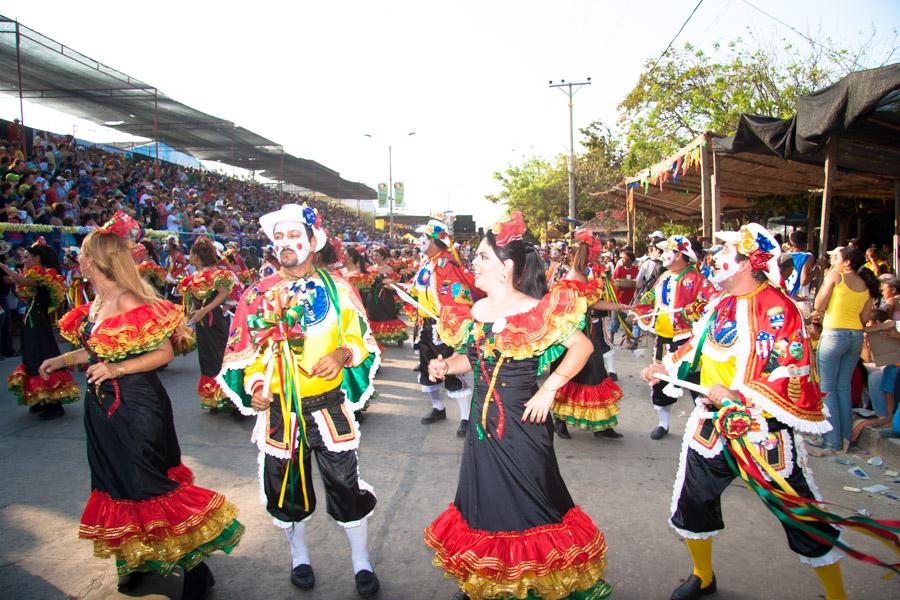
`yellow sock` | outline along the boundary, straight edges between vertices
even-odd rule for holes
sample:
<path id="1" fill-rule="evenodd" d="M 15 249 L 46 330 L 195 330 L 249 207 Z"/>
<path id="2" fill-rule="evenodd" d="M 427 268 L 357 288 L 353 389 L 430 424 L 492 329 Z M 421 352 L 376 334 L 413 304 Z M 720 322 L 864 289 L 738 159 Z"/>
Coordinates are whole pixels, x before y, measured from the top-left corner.
<path id="1" fill-rule="evenodd" d="M 840 563 L 836 562 L 830 565 L 815 568 L 816 574 L 820 580 L 824 591 L 826 600 L 847 600 L 847 596 L 843 584 Z"/>
<path id="2" fill-rule="evenodd" d="M 704 539 L 695 539 L 685 538 L 684 541 L 687 546 L 693 562 L 693 574 L 701 579 L 701 587 L 706 588 L 711 584 L 713 579 L 712 556 L 712 545 L 713 541 L 711 537 Z"/>

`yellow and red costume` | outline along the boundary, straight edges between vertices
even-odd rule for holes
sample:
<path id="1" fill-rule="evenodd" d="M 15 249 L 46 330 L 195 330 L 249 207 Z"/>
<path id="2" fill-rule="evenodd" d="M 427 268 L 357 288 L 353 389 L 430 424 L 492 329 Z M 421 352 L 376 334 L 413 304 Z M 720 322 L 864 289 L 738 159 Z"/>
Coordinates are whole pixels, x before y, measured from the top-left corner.
<path id="1" fill-rule="evenodd" d="M 376 500 L 371 488 L 358 476 L 356 453 L 361 434 L 354 413 L 365 405 L 374 392 L 373 377 L 380 363 L 380 352 L 368 325 L 362 302 L 354 287 L 345 279 L 318 270 L 301 279 L 283 271 L 266 278 L 244 292 L 232 324 L 221 373 L 216 380 L 241 413 L 258 417 L 251 439 L 259 448 L 260 484 L 267 509 L 277 526 L 286 528 L 307 518 L 315 510 L 316 499 L 309 475 L 314 453 L 328 491 L 327 511 L 342 526 L 353 529 L 373 511 Z M 341 347 L 346 350 L 350 358 L 336 378 L 329 380 L 310 375 L 319 359 Z M 251 396 L 266 386 L 274 401 L 268 410 L 258 413 L 250 405 Z"/>
<path id="2" fill-rule="evenodd" d="M 431 257 L 423 256 L 409 293 L 421 307 L 417 312 L 418 336 L 415 343 L 419 350 L 420 362 L 418 369 L 420 386 L 423 392 L 429 393 L 438 390 L 443 383 L 449 397 L 458 398 L 467 398 L 468 392 L 460 378 L 452 375 L 447 377 L 441 382 L 430 379 L 428 372 L 428 363 L 439 356 L 451 356 L 452 350 L 437 336 L 436 321 L 432 315 L 439 315 L 444 307 L 456 305 L 471 306 L 475 300 L 473 296 L 474 284 L 474 277 L 446 248 Z"/>

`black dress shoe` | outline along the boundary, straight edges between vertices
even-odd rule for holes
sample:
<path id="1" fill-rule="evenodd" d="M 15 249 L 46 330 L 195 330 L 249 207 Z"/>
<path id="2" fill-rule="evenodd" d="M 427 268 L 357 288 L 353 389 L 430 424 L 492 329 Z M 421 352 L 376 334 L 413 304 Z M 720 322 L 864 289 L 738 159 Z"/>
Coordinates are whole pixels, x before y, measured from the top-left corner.
<path id="1" fill-rule="evenodd" d="M 313 588 L 315 584 L 315 575 L 310 565 L 306 564 L 301 564 L 292 569 L 290 580 L 293 585 L 303 590 L 309 590 Z"/>
<path id="2" fill-rule="evenodd" d="M 696 600 L 703 596 L 712 594 L 716 592 L 716 579 L 714 574 L 710 584 L 706 588 L 701 587 L 702 583 L 700 578 L 692 573 L 682 584 L 675 589 L 670 597 L 670 600 Z"/>
<path id="3" fill-rule="evenodd" d="M 185 573 L 181 600 L 204 600 L 208 596 L 211 589 L 215 584 L 215 580 L 211 571 L 205 563 L 201 562 L 195 567 Z"/>
<path id="4" fill-rule="evenodd" d="M 618 380 L 618 377 L 616 372 L 609 372 L 608 375 L 611 380 L 615 382 Z"/>
<path id="5" fill-rule="evenodd" d="M 451 600 L 470 600 L 469 596 L 464 592 L 462 590 L 458 590 L 454 595 Z"/>
<path id="6" fill-rule="evenodd" d="M 460 438 L 465 438 L 467 433 L 468 425 L 468 419 L 462 419 L 456 432 L 456 436 Z"/>
<path id="7" fill-rule="evenodd" d="M 377 576 L 372 571 L 363 569 L 355 574 L 355 581 L 358 594 L 364 598 L 369 598 L 374 596 L 378 593 L 380 586 Z"/>
<path id="8" fill-rule="evenodd" d="M 595 437 L 615 439 L 622 438 L 623 434 L 620 433 L 611 428 L 608 429 L 594 432 Z"/>
<path id="9" fill-rule="evenodd" d="M 123 593 L 130 591 L 137 587 L 144 578 L 147 573 L 140 571 L 133 571 L 118 578 L 117 588 L 118 592 Z"/>
<path id="10" fill-rule="evenodd" d="M 668 430 L 661 426 L 657 426 L 650 434 L 650 438 L 653 440 L 659 440 L 668 434 Z"/>
<path id="11" fill-rule="evenodd" d="M 561 419 L 554 419 L 554 428 L 556 433 L 560 438 L 565 439 L 570 439 L 571 436 L 568 430 L 567 425 L 565 421 Z"/>
<path id="12" fill-rule="evenodd" d="M 29 407 L 29 413 L 40 413 L 46 410 L 51 404 L 35 404 Z"/>
<path id="13" fill-rule="evenodd" d="M 43 421 L 47 421 L 62 417 L 66 414 L 62 404 L 57 402 L 48 405 L 46 409 L 40 412 L 38 419 Z"/>
<path id="14" fill-rule="evenodd" d="M 427 415 L 421 419 L 421 423 L 424 424 L 429 425 L 441 420 L 446 420 L 446 409 L 438 410 L 433 408 L 431 412 Z"/>

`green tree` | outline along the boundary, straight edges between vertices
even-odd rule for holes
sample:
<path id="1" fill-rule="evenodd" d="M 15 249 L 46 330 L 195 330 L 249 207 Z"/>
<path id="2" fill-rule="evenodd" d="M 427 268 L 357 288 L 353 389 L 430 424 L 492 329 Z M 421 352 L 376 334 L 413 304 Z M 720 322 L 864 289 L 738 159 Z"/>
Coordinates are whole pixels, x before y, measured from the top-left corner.
<path id="1" fill-rule="evenodd" d="M 528 158 L 518 165 L 511 165 L 502 172 L 495 173 L 494 178 L 501 183 L 501 192 L 486 198 L 492 202 L 505 204 L 509 211 L 521 210 L 530 231 L 536 234 L 550 223 L 555 223 L 568 212 L 568 168 L 566 155 L 559 155 L 551 162 L 536 157 Z M 623 155 L 621 147 L 612 131 L 600 121 L 595 121 L 579 131 L 586 151 L 576 157 L 576 196 L 577 218 L 584 221 L 593 218 L 598 210 L 608 207 L 607 202 L 595 196 L 599 192 L 606 191 L 621 179 Z"/>
<path id="2" fill-rule="evenodd" d="M 690 44 L 671 49 L 655 64 L 649 60 L 637 83 L 620 104 L 620 124 L 628 151 L 624 163 L 626 172 L 633 173 L 662 159 L 707 130 L 726 135 L 733 133 L 741 113 L 787 118 L 795 112 L 799 97 L 825 87 L 851 71 L 860 69 L 862 64 L 876 66 L 880 62 L 871 56 L 875 34 L 874 29 L 871 37 L 852 50 L 828 51 L 833 42 L 827 38 L 821 43 L 811 42 L 800 47 L 785 43 L 781 48 L 767 48 L 740 38 L 725 45 L 715 44 L 710 54 Z"/>

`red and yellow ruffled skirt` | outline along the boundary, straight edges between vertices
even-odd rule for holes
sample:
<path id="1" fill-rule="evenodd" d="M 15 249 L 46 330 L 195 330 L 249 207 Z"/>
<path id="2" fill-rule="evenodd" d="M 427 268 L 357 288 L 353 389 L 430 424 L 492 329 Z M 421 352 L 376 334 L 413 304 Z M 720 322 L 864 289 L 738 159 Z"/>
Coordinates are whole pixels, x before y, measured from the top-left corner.
<path id="1" fill-rule="evenodd" d="M 524 598 L 596 600 L 608 597 L 613 588 L 603 580 L 606 563 L 605 556 L 607 549 L 604 537 L 591 518 L 577 506 L 567 512 L 561 523 L 541 526 L 519 532 L 490 532 L 470 529 L 456 506 L 452 504 L 425 529 L 425 541 L 435 552 L 434 565 L 442 568 L 447 576 L 455 578 L 461 590 L 474 600 L 494 598 Z"/>
<path id="2" fill-rule="evenodd" d="M 230 407 L 231 405 L 224 392 L 214 378 L 202 375 L 201 374 L 198 385 L 198 395 L 202 408 L 211 409 L 221 409 Z"/>
<path id="3" fill-rule="evenodd" d="M 623 396 L 621 388 L 608 377 L 596 385 L 590 385 L 569 381 L 557 391 L 555 400 L 551 407 L 551 411 L 554 416 L 572 426 L 587 430 L 600 431 L 613 428 L 617 425 L 618 403 Z"/>
<path id="4" fill-rule="evenodd" d="M 163 575 L 170 573 L 177 566 L 189 571 L 215 551 L 229 553 L 238 543 L 245 529 L 235 518 L 238 509 L 219 493 L 192 485 L 193 475 L 187 467 L 181 465 L 168 471 L 169 478 L 180 483 L 179 487 L 167 494 L 141 501 L 113 500 L 106 492 L 92 491 L 84 510 L 79 529 L 79 537 L 93 542 L 95 556 L 102 558 L 114 557 L 120 576 L 135 571 L 155 571 Z"/>
<path id="5" fill-rule="evenodd" d="M 27 375 L 25 364 L 21 364 L 8 376 L 8 389 L 18 397 L 19 404 L 27 406 L 56 403 L 65 404 L 77 401 L 80 396 L 80 391 L 70 372 L 66 370 L 59 370 L 51 373 L 47 381 L 38 375 L 34 376 Z"/>
<path id="6" fill-rule="evenodd" d="M 371 327 L 373 335 L 378 343 L 384 345 L 400 344 L 409 338 L 406 329 L 406 325 L 401 319 L 393 319 L 385 321 L 371 321 Z"/>

